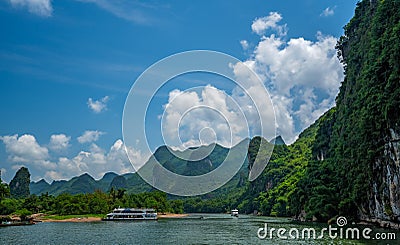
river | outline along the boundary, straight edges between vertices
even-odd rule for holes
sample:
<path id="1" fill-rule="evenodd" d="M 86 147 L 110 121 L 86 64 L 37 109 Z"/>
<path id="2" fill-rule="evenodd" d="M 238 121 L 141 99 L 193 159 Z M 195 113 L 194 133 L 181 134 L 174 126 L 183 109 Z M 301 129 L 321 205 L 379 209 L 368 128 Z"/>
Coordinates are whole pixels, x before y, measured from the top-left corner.
<path id="1" fill-rule="evenodd" d="M 116 222 L 111 221 L 105 222 L 79 223 L 53 223 L 49 222 L 28 226 L 4 227 L 0 228 L 0 244 L 7 244 L 122 244 L 399 244 L 400 232 L 391 230 L 386 230 L 370 227 L 373 231 L 371 237 L 376 233 L 386 234 L 391 233 L 395 234 L 397 239 L 380 241 L 375 240 L 360 240 L 332 239 L 326 234 L 322 239 L 279 239 L 276 232 L 279 228 L 298 230 L 301 235 L 302 229 L 315 228 L 318 237 L 322 228 L 329 226 L 324 224 L 311 224 L 305 223 L 295 224 L 284 218 L 258 217 L 241 215 L 238 219 L 226 214 L 192 214 L 185 218 L 163 219 L 156 221 Z M 259 229 L 265 227 L 266 222 L 269 234 L 271 228 L 276 228 L 273 238 L 266 237 L 261 240 L 257 234 Z M 264 233 L 264 228 L 258 233 L 262 237 Z M 360 231 L 364 227 L 358 227 Z M 288 232 L 284 235 L 288 236 Z"/>

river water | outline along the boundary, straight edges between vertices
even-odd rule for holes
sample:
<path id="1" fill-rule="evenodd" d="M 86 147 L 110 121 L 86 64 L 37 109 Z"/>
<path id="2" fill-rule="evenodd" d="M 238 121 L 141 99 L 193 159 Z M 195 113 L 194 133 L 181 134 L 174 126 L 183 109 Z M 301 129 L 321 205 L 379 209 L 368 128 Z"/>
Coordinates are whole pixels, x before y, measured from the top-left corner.
<path id="1" fill-rule="evenodd" d="M 260 239 L 257 234 L 259 229 L 267 225 L 269 233 L 273 227 L 277 230 L 280 228 L 300 230 L 300 235 L 303 228 L 315 228 L 318 237 L 322 228 L 329 226 L 324 224 L 293 224 L 288 219 L 280 218 L 246 216 L 242 215 L 238 218 L 233 218 L 227 214 L 192 214 L 185 218 L 163 219 L 156 221 L 116 222 L 111 221 L 86 223 L 40 223 L 30 226 L 0 227 L 0 244 L 7 244 L 121 244 L 400 244 L 400 233 L 392 230 L 386 230 L 369 227 L 374 231 L 368 235 L 379 233 L 395 233 L 397 240 L 360 240 L 332 239 L 326 234 L 322 239 L 284 239 L 278 238 L 275 231 L 272 238 L 268 236 L 264 239 Z M 260 235 L 264 235 L 264 230 L 260 230 Z"/>

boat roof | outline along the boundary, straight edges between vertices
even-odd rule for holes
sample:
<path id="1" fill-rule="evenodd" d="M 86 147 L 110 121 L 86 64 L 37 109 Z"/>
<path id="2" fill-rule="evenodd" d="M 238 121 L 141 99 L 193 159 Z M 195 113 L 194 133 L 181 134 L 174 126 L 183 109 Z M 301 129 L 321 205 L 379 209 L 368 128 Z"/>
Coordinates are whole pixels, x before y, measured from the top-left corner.
<path id="1" fill-rule="evenodd" d="M 149 211 L 153 212 L 156 210 L 152 208 L 115 208 L 114 211 L 126 211 L 124 210 L 129 211 Z"/>

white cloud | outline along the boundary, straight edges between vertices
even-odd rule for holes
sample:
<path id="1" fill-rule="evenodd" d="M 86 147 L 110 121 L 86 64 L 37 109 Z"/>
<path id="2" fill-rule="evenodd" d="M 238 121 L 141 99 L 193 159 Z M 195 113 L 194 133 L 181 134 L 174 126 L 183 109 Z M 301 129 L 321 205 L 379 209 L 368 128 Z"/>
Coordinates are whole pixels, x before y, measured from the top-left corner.
<path id="1" fill-rule="evenodd" d="M 68 179 L 74 176 L 80 175 L 84 173 L 88 173 L 96 179 L 100 178 L 107 172 L 112 171 L 119 174 L 129 173 L 134 171 L 125 151 L 125 146 L 121 139 L 117 139 L 107 152 L 96 144 L 92 144 L 89 151 L 81 151 L 73 158 L 62 157 L 58 159 L 57 166 L 54 170 L 46 171 L 45 175 L 47 179 Z M 148 159 L 139 151 L 129 147 L 127 150 L 134 164 L 141 164 Z"/>
<path id="2" fill-rule="evenodd" d="M 270 29 L 277 32 L 280 36 L 286 35 L 287 30 L 286 25 L 278 25 L 278 24 L 282 19 L 282 15 L 276 12 L 270 12 L 268 16 L 257 18 L 253 21 L 252 26 L 251 24 L 252 31 L 259 35 L 263 35 L 269 29 Z"/>
<path id="3" fill-rule="evenodd" d="M 322 89 L 328 93 L 336 95 L 342 72 L 341 66 L 337 58 L 335 49 L 334 49 L 337 39 L 330 36 L 323 36 L 318 32 L 318 40 L 315 42 L 301 38 L 290 39 L 286 44 L 283 40 L 272 35 L 269 37 L 262 38 L 258 45 L 254 51 L 256 65 L 258 71 L 264 72 L 263 75 L 268 77 L 273 87 L 281 94 L 289 95 L 295 86 L 308 86 Z"/>
<path id="4" fill-rule="evenodd" d="M 21 164 L 13 164 L 11 168 L 13 170 L 15 170 L 15 172 L 21 168 L 22 167 L 27 167 L 25 165 Z"/>
<path id="5" fill-rule="evenodd" d="M 273 106 L 271 102 L 270 97 L 264 85 L 260 80 L 262 77 L 254 73 L 255 67 L 255 61 L 248 60 L 242 63 L 238 63 L 232 66 L 235 77 L 243 87 L 236 87 L 233 91 L 232 98 L 238 103 L 245 115 L 250 129 L 250 136 L 255 135 L 261 135 L 267 138 L 275 137 L 275 115 Z M 253 71 L 249 70 L 250 67 Z"/>
<path id="6" fill-rule="evenodd" d="M 6 147 L 6 151 L 9 155 L 9 161 L 14 162 L 25 163 L 38 160 L 44 160 L 49 157 L 48 153 L 48 149 L 39 145 L 33 135 L 26 134 L 18 137 L 18 135 L 6 136 L 0 137 Z"/>
<path id="7" fill-rule="evenodd" d="M 264 81 L 266 86 L 269 90 L 274 104 L 277 123 L 278 133 L 282 135 L 286 141 L 290 143 L 294 141 L 299 133 L 307 127 L 318 118 L 321 114 L 334 105 L 335 99 L 341 82 L 343 78 L 343 68 L 337 58 L 335 47 L 337 39 L 331 36 L 325 36 L 318 32 L 316 41 L 305 40 L 301 37 L 288 40 L 280 36 L 279 30 L 286 27 L 275 24 L 281 20 L 280 15 L 275 13 L 266 17 L 260 18 L 253 23 L 252 28 L 256 33 L 262 33 L 265 29 L 270 28 L 274 29 L 279 35 L 262 36 L 259 42 L 248 59 L 244 63 L 254 70 Z M 234 74 L 240 75 L 240 70 Z"/>
<path id="8" fill-rule="evenodd" d="M 33 135 L 26 134 L 19 137 L 16 135 L 8 136 L 4 136 L 0 137 L 0 141 L 1 139 L 5 145 L 8 156 L 8 161 L 13 163 L 13 167 L 23 166 L 21 164 L 28 164 L 38 169 L 55 169 L 55 164 L 49 160 L 49 153 L 47 148 L 43 146 L 40 146 Z"/>
<path id="9" fill-rule="evenodd" d="M 329 7 L 328 7 L 322 11 L 323 12 L 319 15 L 324 17 L 333 16 L 335 12 L 334 13 L 334 9 L 337 7 L 335 5 L 333 8 Z"/>
<path id="10" fill-rule="evenodd" d="M 249 44 L 248 44 L 247 40 L 241 40 L 240 43 L 243 49 L 243 50 L 247 50 L 249 48 Z"/>
<path id="11" fill-rule="evenodd" d="M 83 135 L 79 136 L 77 139 L 80 144 L 81 142 L 81 144 L 94 142 L 98 140 L 100 136 L 105 134 L 105 133 L 100 131 L 94 130 L 96 131 L 86 130 Z"/>
<path id="12" fill-rule="evenodd" d="M 244 115 L 239 107 L 230 96 L 223 91 L 216 88 L 210 85 L 206 85 L 201 91 L 186 91 L 174 90 L 170 92 L 168 103 L 164 105 L 165 111 L 163 117 L 162 127 L 165 143 L 172 147 L 184 148 L 217 142 L 222 145 L 230 147 L 235 144 L 248 135 L 246 122 Z"/>
<path id="13" fill-rule="evenodd" d="M 49 148 L 56 151 L 60 151 L 65 149 L 69 147 L 70 146 L 69 142 L 71 138 L 70 136 L 66 136 L 65 134 L 59 134 L 55 135 L 51 135 L 50 139 Z"/>
<path id="14" fill-rule="evenodd" d="M 8 0 L 11 4 L 13 7 L 26 8 L 27 8 L 30 13 L 45 17 L 49 17 L 52 15 L 53 9 L 51 2 L 51 0 Z"/>
<path id="15" fill-rule="evenodd" d="M 18 135 L 6 136 L 1 136 L 0 139 L 4 143 L 8 157 L 8 162 L 13 164 L 1 169 L 4 174 L 9 170 L 15 171 L 23 166 L 28 167 L 31 173 L 32 180 L 38 180 L 44 177 L 48 181 L 63 179 L 69 179 L 75 176 L 87 173 L 96 178 L 101 178 L 107 172 L 111 171 L 120 174 L 135 172 L 128 158 L 127 151 L 133 164 L 142 165 L 149 157 L 138 150 L 131 147 L 126 147 L 122 140 L 118 139 L 114 143 L 107 151 L 92 142 L 88 149 L 78 151 L 77 155 L 60 157 L 56 159 L 55 155 L 51 155 L 46 147 L 42 146 L 38 143 L 33 135 L 26 134 L 18 137 Z M 70 138 L 62 134 L 52 136 L 54 146 L 68 147 Z"/>
<path id="16" fill-rule="evenodd" d="M 109 100 L 109 96 L 105 96 L 99 100 L 94 100 L 91 98 L 89 98 L 87 104 L 90 109 L 95 113 L 99 113 L 107 109 L 107 103 Z"/>

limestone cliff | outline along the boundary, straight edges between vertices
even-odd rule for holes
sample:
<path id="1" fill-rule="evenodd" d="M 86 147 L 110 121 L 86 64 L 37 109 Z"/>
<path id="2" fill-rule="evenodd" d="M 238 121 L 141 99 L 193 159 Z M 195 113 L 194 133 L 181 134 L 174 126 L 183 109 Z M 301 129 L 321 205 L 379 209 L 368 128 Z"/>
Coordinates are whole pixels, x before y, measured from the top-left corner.
<path id="1" fill-rule="evenodd" d="M 358 2 L 354 17 L 345 27 L 345 33 L 337 43 L 338 55 L 345 68 L 345 77 L 336 100 L 336 107 L 326 114 L 326 118 L 321 121 L 313 147 L 313 158 L 308 165 L 303 180 L 299 181 L 298 194 L 293 197 L 293 203 L 300 202 L 302 207 L 296 210 L 297 214 L 303 213 L 309 219 L 315 218 L 322 221 L 326 221 L 338 215 L 343 215 L 355 221 L 367 221 L 381 224 L 383 226 L 399 227 L 400 221 L 400 37 L 400 1 L 391 0 L 373 1 L 366 0 Z"/>

